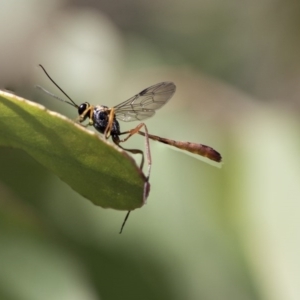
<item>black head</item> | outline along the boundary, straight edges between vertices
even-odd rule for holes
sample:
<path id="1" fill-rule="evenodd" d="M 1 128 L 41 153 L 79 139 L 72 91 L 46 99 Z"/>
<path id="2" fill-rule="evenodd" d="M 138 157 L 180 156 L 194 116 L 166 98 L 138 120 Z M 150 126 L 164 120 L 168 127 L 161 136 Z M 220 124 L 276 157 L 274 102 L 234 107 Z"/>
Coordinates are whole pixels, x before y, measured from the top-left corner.
<path id="1" fill-rule="evenodd" d="M 90 104 L 88 102 L 84 102 L 86 103 L 83 103 L 78 106 L 78 114 L 81 115 L 90 107 Z"/>

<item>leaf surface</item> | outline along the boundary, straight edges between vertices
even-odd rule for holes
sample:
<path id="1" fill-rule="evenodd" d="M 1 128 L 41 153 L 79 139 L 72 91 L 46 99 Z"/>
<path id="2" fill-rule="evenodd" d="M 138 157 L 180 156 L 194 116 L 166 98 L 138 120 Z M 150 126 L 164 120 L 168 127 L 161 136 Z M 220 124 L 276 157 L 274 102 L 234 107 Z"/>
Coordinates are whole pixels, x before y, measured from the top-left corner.
<path id="1" fill-rule="evenodd" d="M 77 192 L 97 205 L 106 208 L 111 208 L 119 210 L 131 210 L 143 206 L 143 192 L 145 180 L 145 175 L 140 171 L 132 157 L 119 148 L 103 139 L 100 135 L 88 130 L 59 114 L 48 110 L 43 106 L 16 96 L 7 92 L 0 91 L 0 145 L 22 149 L 44 166 L 50 170 Z M 27 174 L 30 176 L 30 169 Z"/>

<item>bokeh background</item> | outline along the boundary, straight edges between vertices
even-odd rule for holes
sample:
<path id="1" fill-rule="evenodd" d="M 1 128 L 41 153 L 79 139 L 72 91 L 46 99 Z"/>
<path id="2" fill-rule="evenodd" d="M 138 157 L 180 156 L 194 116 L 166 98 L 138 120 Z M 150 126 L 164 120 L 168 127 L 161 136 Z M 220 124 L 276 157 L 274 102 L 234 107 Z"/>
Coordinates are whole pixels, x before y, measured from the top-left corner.
<path id="1" fill-rule="evenodd" d="M 219 168 L 155 142 L 151 143 L 153 163 L 151 178 L 152 190 L 146 206 L 132 213 L 122 235 L 117 235 L 125 213 L 96 207 L 78 194 L 22 151 L 4 148 L 0 149 L 0 299 L 10 300 L 153 299 L 263 300 L 300 299 L 300 189 L 299 185 L 300 171 L 299 115 L 300 105 L 300 1 L 268 0 L 243 2 L 236 0 L 164 1 L 112 0 L 37 1 L 1 0 L 0 5 L 0 86 L 74 119 L 78 113 L 70 107 L 41 94 L 33 87 L 38 84 L 59 95 L 56 89 L 37 66 L 40 62 L 68 94 L 78 103 L 86 101 L 95 104 L 116 105 L 145 88 L 160 81 L 175 81 L 178 90 L 170 102 L 147 122 L 149 131 L 154 134 L 179 140 L 199 142 L 212 146 L 222 154 L 225 163 Z M 143 137 L 135 137 L 126 145 L 143 148 Z M 122 129 L 129 129 L 137 123 L 121 123 Z"/>

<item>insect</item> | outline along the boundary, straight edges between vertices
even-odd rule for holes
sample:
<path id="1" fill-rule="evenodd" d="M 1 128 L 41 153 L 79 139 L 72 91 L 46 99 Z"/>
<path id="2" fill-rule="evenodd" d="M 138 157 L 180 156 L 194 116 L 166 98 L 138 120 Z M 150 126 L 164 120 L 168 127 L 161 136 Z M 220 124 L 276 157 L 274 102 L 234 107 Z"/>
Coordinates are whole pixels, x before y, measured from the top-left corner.
<path id="1" fill-rule="evenodd" d="M 39 86 L 37 87 L 49 95 L 74 107 L 77 108 L 79 116 L 77 120 L 81 123 L 89 119 L 88 123 L 82 126 L 92 126 L 103 135 L 107 139 L 111 136 L 114 143 L 121 148 L 134 154 L 141 154 L 142 156 L 140 167 L 142 170 L 144 163 L 144 155 L 142 150 L 138 149 L 126 149 L 119 144 L 128 140 L 132 135 L 137 134 L 141 135 L 145 137 L 145 144 L 148 169 L 144 190 L 144 203 L 150 190 L 149 180 L 152 162 L 149 143 L 149 139 L 173 146 L 186 151 L 206 157 L 217 162 L 221 162 L 222 158 L 220 154 L 212 148 L 203 144 L 177 141 L 149 134 L 145 124 L 141 123 L 131 130 L 121 132 L 118 120 L 127 122 L 136 121 L 142 121 L 153 116 L 155 112 L 168 102 L 175 92 L 176 86 L 171 82 L 162 82 L 149 87 L 125 101 L 111 108 L 103 105 L 92 105 L 87 102 L 77 105 L 56 83 L 50 76 L 42 65 L 39 65 L 47 76 L 52 82 L 70 101 L 62 99 L 51 93 Z M 120 233 L 121 233 L 128 218 L 131 211 L 128 211 L 121 227 Z M 124 139 L 120 139 L 120 136 L 128 134 Z M 144 127 L 144 131 L 140 130 Z"/>

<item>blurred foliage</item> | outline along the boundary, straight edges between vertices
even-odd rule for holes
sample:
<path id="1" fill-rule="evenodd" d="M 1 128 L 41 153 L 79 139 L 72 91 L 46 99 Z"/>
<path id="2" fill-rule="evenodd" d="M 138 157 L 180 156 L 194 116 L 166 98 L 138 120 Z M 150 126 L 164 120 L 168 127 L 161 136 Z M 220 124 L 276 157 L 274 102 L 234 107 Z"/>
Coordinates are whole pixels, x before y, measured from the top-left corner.
<path id="1" fill-rule="evenodd" d="M 77 194 L 20 150 L 0 148 L 0 299 L 7 299 L 205 299 L 279 299 L 300 299 L 299 233 L 300 190 L 298 180 L 300 173 L 299 150 L 299 38 L 299 3 L 294 1 L 258 1 L 243 3 L 235 0 L 219 1 L 93 1 L 40 1 L 13 2 L 5 0 L 0 3 L 0 16 L 3 24 L 10 24 L 0 28 L 0 83 L 2 88 L 9 88 L 25 98 L 40 100 L 33 88 L 38 83 L 51 91 L 56 91 L 35 66 L 42 62 L 55 75 L 55 79 L 76 102 L 88 101 L 94 104 L 116 105 L 148 86 L 166 80 L 176 82 L 177 91 L 171 102 L 147 122 L 148 130 L 154 134 L 180 140 L 199 142 L 213 147 L 222 154 L 224 161 L 222 169 L 215 168 L 196 159 L 155 142 L 151 143 L 152 158 L 151 191 L 147 205 L 132 214 L 121 237 L 117 234 L 125 213 L 97 208 Z M 77 116 L 68 106 L 45 98 L 42 104 L 73 119 Z M 142 148 L 144 143 L 140 136 L 128 141 L 128 147 Z M 129 129 L 126 124 L 120 124 L 124 130 Z"/>

